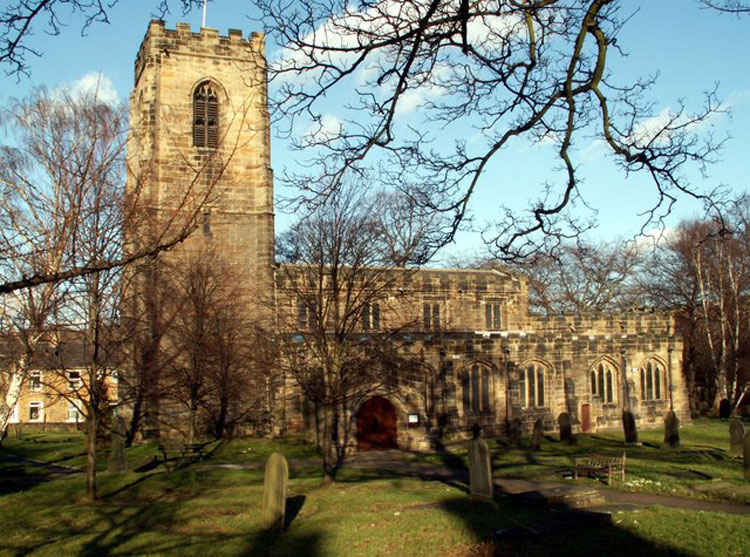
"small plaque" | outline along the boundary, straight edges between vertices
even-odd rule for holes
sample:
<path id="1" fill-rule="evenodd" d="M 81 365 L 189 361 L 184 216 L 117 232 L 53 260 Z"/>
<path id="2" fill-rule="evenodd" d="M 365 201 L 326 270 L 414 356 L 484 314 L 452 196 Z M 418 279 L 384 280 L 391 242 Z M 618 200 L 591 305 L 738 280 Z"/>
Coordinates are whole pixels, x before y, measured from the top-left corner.
<path id="1" fill-rule="evenodd" d="M 415 425 L 419 424 L 419 414 L 409 414 L 408 417 L 408 424 L 411 425 Z"/>

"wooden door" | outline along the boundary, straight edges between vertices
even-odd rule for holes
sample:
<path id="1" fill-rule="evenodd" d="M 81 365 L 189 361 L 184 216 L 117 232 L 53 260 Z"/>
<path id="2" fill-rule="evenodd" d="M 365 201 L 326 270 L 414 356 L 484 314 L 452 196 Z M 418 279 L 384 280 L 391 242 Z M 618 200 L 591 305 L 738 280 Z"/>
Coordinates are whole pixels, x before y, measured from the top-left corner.
<path id="1" fill-rule="evenodd" d="M 591 424 L 590 408 L 590 404 L 582 404 L 581 409 L 581 430 L 584 434 L 590 432 Z"/>
<path id="2" fill-rule="evenodd" d="M 397 424 L 395 408 L 387 399 L 380 397 L 373 397 L 364 403 L 357 414 L 357 438 L 359 450 L 374 450 L 396 448 L 397 444 Z"/>

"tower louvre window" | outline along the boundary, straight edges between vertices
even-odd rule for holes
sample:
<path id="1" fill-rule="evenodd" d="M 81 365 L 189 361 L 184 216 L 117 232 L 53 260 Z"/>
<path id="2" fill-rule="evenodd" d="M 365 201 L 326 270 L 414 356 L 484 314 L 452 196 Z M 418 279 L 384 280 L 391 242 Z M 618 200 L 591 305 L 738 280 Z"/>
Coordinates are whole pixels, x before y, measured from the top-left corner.
<path id="1" fill-rule="evenodd" d="M 212 148 L 217 148 L 219 140 L 219 114 L 218 97 L 215 87 L 210 83 L 207 82 L 200 85 L 195 92 L 193 102 L 193 139 L 195 147 Z"/>

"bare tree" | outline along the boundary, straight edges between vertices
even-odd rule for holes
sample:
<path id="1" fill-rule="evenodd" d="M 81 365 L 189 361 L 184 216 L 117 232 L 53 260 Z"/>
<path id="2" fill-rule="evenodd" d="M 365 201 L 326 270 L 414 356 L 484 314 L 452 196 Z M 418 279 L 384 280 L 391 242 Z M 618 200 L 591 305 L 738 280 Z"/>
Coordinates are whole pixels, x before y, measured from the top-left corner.
<path id="1" fill-rule="evenodd" d="M 750 345 L 750 308 L 747 303 L 750 290 L 749 227 L 747 198 L 743 196 L 726 203 L 720 219 L 715 211 L 710 211 L 705 219 L 683 222 L 664 246 L 657 250 L 647 267 L 648 291 L 656 303 L 677 309 L 688 346 L 686 366 L 691 384 L 701 399 L 713 399 L 716 406 L 721 398 L 727 398 L 737 410 L 747 395 L 750 380 L 744 367 Z"/>
<path id="2" fill-rule="evenodd" d="M 218 439 L 244 421 L 252 421 L 269 408 L 265 396 L 267 382 L 270 376 L 268 349 L 263 342 L 258 323 L 253 322 L 243 293 L 238 286 L 240 282 L 229 267 L 214 251 L 212 246 L 206 245 L 174 262 L 168 283 L 171 292 L 166 303 L 174 316 L 165 331 L 164 343 L 162 348 L 164 372 L 159 379 L 159 392 L 162 400 L 178 404 L 180 420 L 187 413 L 187 443 L 194 443 L 197 436 L 210 430 Z M 168 417 L 162 416 L 162 421 L 168 421 Z"/>
<path id="3" fill-rule="evenodd" d="M 353 194 L 357 189 L 334 195 L 327 204 L 297 224 L 293 230 L 297 265 L 282 264 L 278 272 L 280 302 L 278 311 L 280 359 L 285 376 L 293 379 L 316 408 L 325 482 L 334 481 L 340 464 L 351 442 L 351 408 L 353 403 L 377 392 L 384 393 L 396 388 L 399 368 L 407 358 L 400 350 L 402 342 L 400 333 L 414 322 L 415 312 L 404 292 L 405 281 L 414 271 L 393 266 L 391 241 L 381 230 L 383 201 Z M 416 244 L 400 251 L 407 262 Z"/>
<path id="4" fill-rule="evenodd" d="M 532 308 L 552 314 L 568 311 L 587 312 L 617 311 L 631 308 L 640 304 L 637 277 L 641 269 L 645 251 L 633 243 L 616 242 L 612 245 L 581 242 L 563 245 L 556 255 L 539 255 L 514 267 L 521 273 L 529 277 L 529 301 Z"/>
<path id="5" fill-rule="evenodd" d="M 682 106 L 661 119 L 644 97 L 653 79 L 623 82 L 611 67 L 612 53 L 624 48 L 617 35 L 630 16 L 617 0 L 507 0 L 475 3 L 439 0 L 370 3 L 257 0 L 268 33 L 281 47 L 280 56 L 268 67 L 276 93 L 271 105 L 278 119 L 287 122 L 282 134 L 313 126 L 311 131 L 295 139 L 295 147 L 308 151 L 309 172 L 291 173 L 281 178 L 301 189 L 293 203 L 320 203 L 352 176 L 374 167 L 380 184 L 408 191 L 418 205 L 450 216 L 432 248 L 449 243 L 466 215 L 469 202 L 477 188 L 503 183 L 488 178 L 488 170 L 502 157 L 509 144 L 521 138 L 555 145 L 561 179 L 543 184 L 526 212 L 507 209 L 485 236 L 497 256 L 510 259 L 535 253 L 577 236 L 592 224 L 576 217 L 572 209 L 581 205 L 576 144 L 592 136 L 614 157 L 625 173 L 643 172 L 653 180 L 653 205 L 645 220 L 652 223 L 667 215 L 678 196 L 705 197 L 699 187 L 688 182 L 683 167 L 695 163 L 700 170 L 722 143 L 696 136 L 694 127 L 720 109 L 713 92 L 707 95 L 704 109 L 690 115 Z M 326 101 L 335 91 L 348 98 L 336 124 L 326 117 Z M 407 110 L 419 99 L 420 125 L 402 123 L 401 110 Z"/>

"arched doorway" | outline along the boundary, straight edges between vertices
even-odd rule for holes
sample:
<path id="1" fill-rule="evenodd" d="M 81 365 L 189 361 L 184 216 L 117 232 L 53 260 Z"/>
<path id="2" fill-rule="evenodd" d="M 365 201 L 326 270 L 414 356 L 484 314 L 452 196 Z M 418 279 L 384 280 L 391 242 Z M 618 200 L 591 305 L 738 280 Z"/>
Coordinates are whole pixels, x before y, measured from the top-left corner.
<path id="1" fill-rule="evenodd" d="M 397 423 L 395 407 L 384 397 L 373 397 L 362 405 L 357 414 L 357 441 L 359 450 L 375 450 L 397 448 Z"/>

